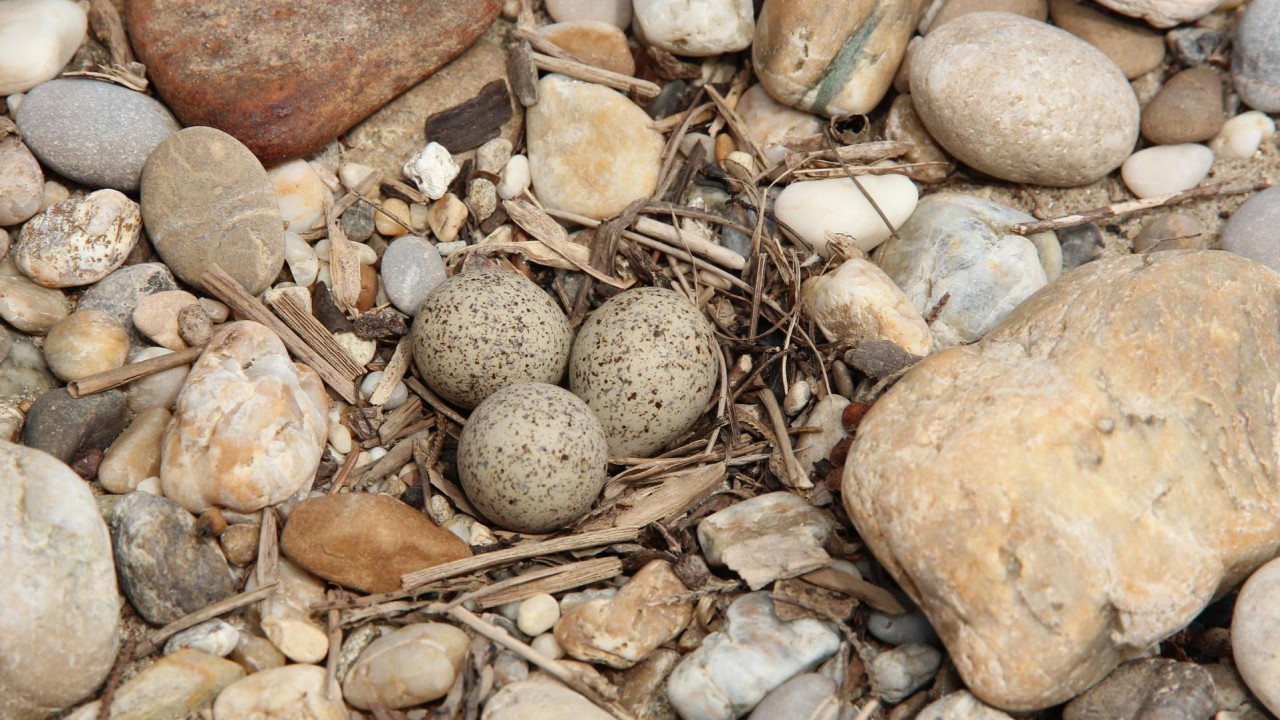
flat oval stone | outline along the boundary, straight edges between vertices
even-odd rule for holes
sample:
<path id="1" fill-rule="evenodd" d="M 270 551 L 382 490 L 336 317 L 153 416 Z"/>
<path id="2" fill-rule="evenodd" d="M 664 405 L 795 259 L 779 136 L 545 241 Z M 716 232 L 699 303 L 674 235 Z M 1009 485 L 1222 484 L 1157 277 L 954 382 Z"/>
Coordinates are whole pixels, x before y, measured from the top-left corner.
<path id="1" fill-rule="evenodd" d="M 704 0 L 694 3 L 683 0 L 635 0 L 633 4 L 635 30 L 646 42 L 674 54 L 685 56 L 702 57 L 743 50 L 751 44 L 755 24 L 752 0 Z"/>
<path id="2" fill-rule="evenodd" d="M 1275 650 L 1280 640 L 1280 615 L 1277 611 L 1277 600 L 1280 596 L 1280 561 L 1272 560 L 1252 574 L 1241 590 L 1235 604 L 1231 626 L 1232 655 L 1238 670 L 1252 692 L 1273 712 L 1280 711 L 1280 689 L 1275 686 L 1274 679 L 1280 672 L 1280 659 Z"/>
<path id="3" fill-rule="evenodd" d="M 12 0 L 0 4 L 0 80 L 0 96 L 24 92 L 47 80 L 54 78 L 72 58 L 85 38 L 88 25 L 87 13 L 71 0 Z"/>
<path id="4" fill-rule="evenodd" d="M 28 279 L 15 265 L 12 257 L 6 257 L 0 264 L 0 317 L 19 331 L 37 335 L 45 334 L 68 314 L 67 298 L 60 290 L 40 286 Z"/>
<path id="5" fill-rule="evenodd" d="M 104 278 L 123 264 L 141 236 L 142 220 L 138 205 L 121 193 L 111 188 L 94 192 L 81 198 L 69 198 L 54 205 L 25 224 L 12 251 L 15 263 L 24 274 L 42 286 L 56 288 L 75 287 L 92 284 Z"/>
<path id="6" fill-rule="evenodd" d="M 1092 183 L 1118 167 L 1131 152 L 1138 135 L 1139 106 L 1130 84 L 1113 62 L 1093 46 L 1052 26 L 1009 13 L 970 13 L 929 34 L 911 54 L 911 87 L 914 106 L 931 135 L 952 155 L 976 169 L 1005 180 L 1054 186 L 1074 186 Z"/>
<path id="7" fill-rule="evenodd" d="M 579 59 L 602 68 L 627 75 L 633 75 L 636 69 L 626 35 L 621 29 L 610 23 L 601 21 L 577 20 L 557 23 L 540 27 L 538 33 Z"/>
<path id="8" fill-rule="evenodd" d="M 97 310 L 84 310 L 69 315 L 52 328 L 46 338 L 44 349 L 46 360 L 52 372 L 61 379 L 68 382 L 121 367 L 126 361 L 129 351 L 129 338 L 124 328 L 105 312 Z"/>
<path id="9" fill-rule="evenodd" d="M 118 618 L 121 599 L 118 593 L 110 537 L 86 483 L 63 463 L 35 449 L 0 441 L 0 538 L 0 573 L 8 580 L 0 586 L 0 658 L 0 716 L 17 720 L 42 718 L 73 705 L 97 689 L 113 665 L 119 645 Z"/>
<path id="10" fill-rule="evenodd" d="M 14 135 L 6 135 L 0 128 L 0 226 L 13 226 L 25 221 L 41 210 L 44 196 L 44 174 L 38 162 L 27 147 Z M 0 258 L 5 255 L 4 249 L 5 243 L 0 243 Z"/>
<path id="11" fill-rule="evenodd" d="M 1269 188 L 1252 197 L 1236 209 L 1223 228 L 1221 239 L 1221 248 L 1258 262 L 1274 270 L 1280 271 L 1280 245 L 1274 241 L 1274 231 L 1280 221 L 1280 188 Z"/>
<path id="12" fill-rule="evenodd" d="M 786 224 L 806 243 L 825 258 L 832 254 L 826 233 L 830 231 L 847 236 L 858 249 L 869 252 L 882 243 L 913 214 L 918 198 L 918 191 L 911 179 L 904 175 L 886 174 L 859 177 L 861 188 L 848 178 L 835 178 L 791 183 L 777 196 L 774 206 L 777 219 Z M 888 218 L 888 225 L 873 206 L 872 200 Z"/>
<path id="13" fill-rule="evenodd" d="M 1148 198 L 1181 191 L 1196 187 L 1208 174 L 1214 161 L 1214 154 L 1207 146 L 1198 144 L 1177 144 L 1150 147 L 1132 154 L 1122 165 L 1121 176 L 1126 186 L 1139 198 Z"/>
<path id="14" fill-rule="evenodd" d="M 1043 22 L 1048 19 L 1049 9 L 1047 0 L 949 0 L 938 9 L 921 34 L 931 32 L 962 15 L 974 12 L 995 11 L 1012 13 Z"/>
<path id="15" fill-rule="evenodd" d="M 421 237 L 409 235 L 397 239 L 388 246 L 381 260 L 381 278 L 388 297 L 398 310 L 410 316 L 416 315 L 423 300 L 431 290 L 445 280 L 446 274 L 444 263 L 434 244 Z"/>
<path id="16" fill-rule="evenodd" d="M 182 649 L 161 658 L 120 686 L 113 695 L 110 716 L 119 720 L 132 719 L 136 720 L 181 717 L 185 717 L 205 707 L 228 685 L 245 676 L 245 670 L 237 664 L 207 653 L 192 649 Z M 97 720 L 101 701 L 96 701 L 77 710 L 66 720 Z"/>
<path id="17" fill-rule="evenodd" d="M 245 718 L 256 720 L 349 720 L 348 708 L 337 692 L 331 700 L 326 691 L 328 682 L 325 668 L 316 665 L 298 664 L 267 669 L 251 674 L 227 686 L 218 696 L 213 705 L 213 720 L 241 720 Z"/>
<path id="18" fill-rule="evenodd" d="M 273 0 L 267 3 L 210 3 L 200 0 L 141 0 L 126 5 L 125 18 L 133 47 L 158 92 L 186 126 L 214 126 L 238 138 L 267 164 L 310 154 L 463 52 L 487 29 L 502 8 L 498 0 L 457 3 L 449 0 L 391 0 L 384 2 L 334 3 L 324 0 Z M 406 22 L 406 18 L 428 18 L 429 23 Z"/>
<path id="19" fill-rule="evenodd" d="M 454 626 L 442 623 L 416 623 L 399 628 L 369 644 L 361 654 L 343 680 L 343 696 L 356 708 L 368 709 L 378 704 L 390 709 L 408 708 L 444 697 L 452 686 L 470 645 L 469 637 Z"/>
<path id="20" fill-rule="evenodd" d="M 1212 68 L 1189 68 L 1170 78 L 1142 112 L 1141 133 L 1151 142 L 1164 145 L 1204 142 L 1216 136 L 1224 125 L 1223 86 L 1220 77 Z"/>
<path id="21" fill-rule="evenodd" d="M 284 233 L 275 190 L 258 160 L 238 140 L 214 128 L 191 126 L 168 137 L 153 152 L 144 167 L 141 186 L 141 212 L 151 241 L 170 269 L 189 284 L 202 289 L 201 275 L 216 263 L 254 296 L 262 292 L 279 273 L 284 261 Z"/>
<path id="22" fill-rule="evenodd" d="M 113 510 L 112 532 L 122 588 L 129 601 L 144 619 L 154 624 L 163 625 L 232 595 L 235 591 L 228 565 L 214 540 L 200 536 L 196 531 L 194 517 L 173 502 L 145 492 L 133 492 L 123 497 Z"/>
<path id="23" fill-rule="evenodd" d="M 158 144 L 181 127 L 165 107 L 153 98 L 115 84 L 86 79 L 64 78 L 43 83 L 26 94 L 15 119 L 25 142 L 46 166 L 63 176 L 91 187 L 133 192 L 138 189 L 145 161 Z"/>
<path id="24" fill-rule="evenodd" d="M 1145 23 L 1117 16 L 1098 8 L 1092 3 L 1079 0 L 1049 0 L 1049 9 L 1054 24 L 1087 42 L 1100 50 L 1115 62 L 1128 79 L 1136 78 L 1160 66 L 1165 54 L 1164 37 Z"/>
<path id="25" fill-rule="evenodd" d="M 1247 5 L 1237 21 L 1231 55 L 1232 61 L 1231 70 L 1235 88 L 1244 102 L 1254 109 L 1269 113 L 1280 112 L 1280 0 L 1256 0 Z"/>

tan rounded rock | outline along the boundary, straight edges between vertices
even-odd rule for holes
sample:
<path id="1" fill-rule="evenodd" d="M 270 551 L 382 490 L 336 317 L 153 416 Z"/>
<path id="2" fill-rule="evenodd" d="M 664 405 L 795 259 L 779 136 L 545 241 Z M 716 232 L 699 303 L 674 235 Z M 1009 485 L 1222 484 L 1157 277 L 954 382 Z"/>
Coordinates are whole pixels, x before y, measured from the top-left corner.
<path id="1" fill-rule="evenodd" d="M 243 321 L 228 324 L 212 338 L 198 361 L 191 367 L 163 442 L 160 477 L 164 495 L 196 514 L 214 505 L 249 513 L 287 499 L 313 478 L 327 435 L 327 397 L 319 376 L 307 366 L 293 363 L 277 335 L 258 323 Z"/>
<path id="2" fill-rule="evenodd" d="M 1280 380 L 1280 337 L 1268 329 L 1280 321 L 1280 276 L 1252 261 L 1219 251 L 1177 251 L 1099 259 L 1067 274 L 1026 301 L 976 344 L 941 351 L 919 363 L 871 408 L 860 425 L 844 471 L 843 501 L 863 541 L 930 619 L 969 689 L 984 701 L 1007 710 L 1029 711 L 1055 705 L 1081 692 L 1129 658 L 1186 626 L 1208 603 L 1273 555 L 1280 540 L 1280 475 L 1280 421 L 1269 397 Z"/>
<path id="3" fill-rule="evenodd" d="M 377 704 L 390 709 L 408 708 L 444 697 L 450 690 L 466 656 L 471 639 L 459 629 L 443 623 L 416 623 L 399 628 L 370 643 L 361 654 L 343 680 L 343 696 L 355 707 L 368 710 Z"/>
<path id="4" fill-rule="evenodd" d="M 104 489 L 112 493 L 123 494 L 134 491 L 143 480 L 158 476 L 160 465 L 160 448 L 162 437 L 171 418 L 169 411 L 162 407 L 151 407 L 136 415 L 130 424 L 107 449 L 98 471 L 97 479 Z"/>
<path id="5" fill-rule="evenodd" d="M 773 99 L 763 85 L 757 83 L 744 92 L 737 105 L 736 110 L 754 140 L 768 154 L 770 146 L 785 145 L 788 140 L 794 141 L 821 133 L 826 124 L 821 117 L 782 104 Z"/>
<path id="6" fill-rule="evenodd" d="M 585 697 L 554 681 L 546 679 L 534 679 L 514 683 L 505 686 L 488 700 L 481 715 L 481 720 L 562 720 L 567 717 L 576 720 L 610 720 L 614 716 L 598 707 Z"/>
<path id="7" fill-rule="evenodd" d="M 1126 16 L 1142 19 L 1156 28 L 1166 29 L 1205 16 L 1224 3 L 1220 0 L 1099 0 L 1100 4 Z"/>
<path id="8" fill-rule="evenodd" d="M 1195 216 L 1181 212 L 1174 212 L 1157 217 L 1145 224 L 1133 242 L 1133 249 L 1135 253 L 1169 250 L 1201 250 L 1208 249 L 1209 239 L 1202 224 Z"/>
<path id="9" fill-rule="evenodd" d="M 1223 86 L 1220 76 L 1211 68 L 1199 67 L 1185 70 L 1170 78 L 1141 113 L 1141 133 L 1151 142 L 1164 145 L 1202 142 L 1214 138 L 1224 125 Z"/>
<path id="10" fill-rule="evenodd" d="M 44 195 L 44 176 L 37 160 L 17 136 L 7 134 L 0 138 L 0 226 L 12 226 L 23 222 L 37 213 L 41 208 Z"/>
<path id="11" fill-rule="evenodd" d="M 623 669 L 631 667 L 683 631 L 693 617 L 693 601 L 676 599 L 689 593 L 689 588 L 675 575 L 670 564 L 663 560 L 653 560 L 640 569 L 613 597 L 592 600 L 578 606 L 564 616 L 555 627 L 555 639 L 565 652 L 577 659 Z"/>
<path id="12" fill-rule="evenodd" d="M 301 664 L 268 669 L 249 675 L 227 686 L 213 703 L 213 720 L 349 720 L 348 710 L 339 693 L 334 693 L 334 699 L 330 699 L 327 691 L 327 674 L 324 667 Z"/>
<path id="13" fill-rule="evenodd" d="M 1090 184 L 1118 167 L 1132 151 L 1138 132 L 1138 103 L 1130 85 L 1112 61 L 1095 48 L 1065 31 L 1009 13 L 971 13 L 956 19 L 926 37 L 912 56 L 911 85 L 914 107 L 930 133 L 954 157 L 979 170 L 1005 180 L 1055 186 Z"/>
<path id="14" fill-rule="evenodd" d="M 1127 78 L 1134 79 L 1159 67 L 1164 57 L 1164 37 L 1150 28 L 1147 24 L 1111 14 L 1091 3 L 1078 0 L 1049 0 L 1049 8 L 1054 24 L 1093 45 L 1114 61 Z"/>
<path id="15" fill-rule="evenodd" d="M 538 29 L 540 34 L 575 57 L 589 63 L 625 75 L 635 74 L 635 65 L 625 33 L 615 25 L 603 21 L 578 20 L 551 24 Z"/>
<path id="16" fill-rule="evenodd" d="M 903 156 L 904 162 L 919 166 L 908 170 L 909 177 L 919 182 L 934 183 L 944 180 L 955 170 L 955 162 L 929 133 L 916 112 L 909 94 L 902 94 L 895 98 L 890 107 L 885 126 L 885 139 L 910 143 L 911 147 Z"/>
<path id="17" fill-rule="evenodd" d="M 217 538 L 224 554 L 231 563 L 244 568 L 255 561 L 258 554 L 260 534 L 260 525 L 244 523 L 231 525 Z"/>
<path id="18" fill-rule="evenodd" d="M 995 11 L 1012 13 L 1043 22 L 1048 18 L 1049 8 L 1046 0 L 946 0 L 930 21 L 925 31 L 926 34 L 965 14 L 976 12 Z"/>
<path id="19" fill-rule="evenodd" d="M 83 310 L 72 314 L 57 323 L 47 334 L 44 349 L 45 357 L 50 369 L 56 376 L 65 381 L 77 380 L 91 375 L 122 367 L 128 356 L 130 343 L 127 331 L 108 313 L 98 310 Z"/>
<path id="20" fill-rule="evenodd" d="M 832 272 L 809 279 L 802 288 L 802 300 L 806 313 L 819 327 L 830 342 L 855 343 L 871 340 L 888 340 L 909 353 L 921 356 L 928 355 L 931 343 L 929 327 L 903 291 L 875 264 L 864 258 L 848 259 Z"/>
<path id="21" fill-rule="evenodd" d="M 133 326 L 141 333 L 159 345 L 173 351 L 185 349 L 188 345 L 182 338 L 178 315 L 186 308 L 193 306 L 199 309 L 199 301 L 195 296 L 185 291 L 175 290 L 162 292 L 140 297 L 132 315 Z"/>
<path id="22" fill-rule="evenodd" d="M 326 600 L 325 583 L 288 560 L 281 560 L 279 565 L 278 586 L 258 606 L 259 624 L 264 634 L 290 660 L 300 663 L 315 663 L 323 661 L 327 656 L 329 645 L 327 630 L 315 617 L 311 606 Z M 257 582 L 246 584 L 246 591 L 257 587 Z"/>
<path id="23" fill-rule="evenodd" d="M 10 256 L 0 260 L 0 317 L 18 330 L 25 333 L 43 335 L 68 315 L 68 305 L 66 297 L 60 290 L 43 287 L 34 283 L 19 271 Z"/>
<path id="24" fill-rule="evenodd" d="M 142 222 L 138 205 L 117 190 L 98 190 L 82 198 L 73 198 L 59 202 L 24 225 L 12 252 L 17 266 L 35 282 L 46 287 L 73 287 L 91 284 L 100 280 L 123 264 L 141 235 Z"/>

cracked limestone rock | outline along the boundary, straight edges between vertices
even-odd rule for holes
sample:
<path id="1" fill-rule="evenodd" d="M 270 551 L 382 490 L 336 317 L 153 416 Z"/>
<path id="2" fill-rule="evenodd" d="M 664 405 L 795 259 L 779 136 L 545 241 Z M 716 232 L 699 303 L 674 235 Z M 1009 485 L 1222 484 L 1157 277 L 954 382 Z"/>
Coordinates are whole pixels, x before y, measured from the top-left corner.
<path id="1" fill-rule="evenodd" d="M 691 600 L 676 600 L 690 591 L 673 571 L 670 563 L 663 560 L 653 560 L 647 564 L 612 597 L 591 600 L 578 606 L 561 618 L 555 627 L 555 639 L 571 657 L 622 669 L 631 667 L 683 631 L 692 618 L 693 604 Z"/>
<path id="2" fill-rule="evenodd" d="M 861 423 L 845 469 L 842 489 L 849 516 L 876 557 L 929 617 L 970 690 L 986 702 L 1006 710 L 1030 711 L 1073 698 L 1127 659 L 1185 626 L 1214 598 L 1275 554 L 1280 542 L 1280 420 L 1273 397 L 1280 380 L 1280 337 L 1271 330 L 1280 319 L 1280 273 L 1221 251 L 1172 251 L 1099 259 L 1067 274 L 1022 304 L 978 343 L 939 352 L 918 364 L 872 407 Z"/>
<path id="3" fill-rule="evenodd" d="M 163 440 L 160 477 L 164 494 L 195 514 L 215 505 L 241 512 L 252 512 L 287 499 L 314 477 L 327 437 L 327 398 L 319 376 L 307 366 L 293 362 L 279 338 L 266 327 L 248 320 L 228 324 L 213 337 L 197 362 L 192 366 L 178 399 L 174 416 Z"/>
<path id="4" fill-rule="evenodd" d="M 843 263 L 833 272 L 812 278 L 804 284 L 802 299 L 806 313 L 819 327 L 830 342 L 856 343 L 867 340 L 888 340 L 907 352 L 920 356 L 927 355 L 931 344 L 930 331 L 923 318 L 899 287 L 875 264 L 864 258 L 851 258 Z"/>

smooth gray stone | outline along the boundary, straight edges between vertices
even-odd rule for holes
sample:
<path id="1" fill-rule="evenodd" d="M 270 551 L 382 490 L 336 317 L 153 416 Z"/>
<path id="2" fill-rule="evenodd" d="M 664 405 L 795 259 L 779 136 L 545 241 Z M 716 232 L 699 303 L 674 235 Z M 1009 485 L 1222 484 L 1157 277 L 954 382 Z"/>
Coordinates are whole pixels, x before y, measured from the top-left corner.
<path id="1" fill-rule="evenodd" d="M 96 309 L 106 312 L 119 321 L 130 332 L 131 340 L 135 346 L 151 345 L 133 326 L 132 315 L 139 301 L 143 297 L 165 291 L 177 290 L 177 285 L 169 269 L 161 263 L 142 263 L 121 267 L 93 285 L 81 298 L 76 310 Z"/>
<path id="2" fill-rule="evenodd" d="M 1235 88 L 1244 102 L 1252 108 L 1270 113 L 1280 112 L 1280 0 L 1254 0 L 1247 6 L 1237 22 L 1231 55 L 1232 59 L 1231 73 Z"/>
<path id="3" fill-rule="evenodd" d="M 425 238 L 409 235 L 399 238 L 390 244 L 381 260 L 381 276 L 388 296 L 397 309 L 410 316 L 416 315 L 419 307 L 428 293 L 446 279 L 445 265 L 436 247 Z"/>
<path id="4" fill-rule="evenodd" d="M 148 157 L 158 144 L 182 127 L 162 104 L 147 95 L 110 83 L 86 79 L 63 78 L 42 83 L 27 93 L 17 114 L 16 122 L 26 144 L 42 163 L 62 176 L 94 188 L 110 188 L 132 193 L 138 189 L 143 167 Z"/>
<path id="5" fill-rule="evenodd" d="M 42 353 L 28 337 L 18 334 L 12 334 L 0 328 L 0 391 L 0 398 L 17 396 L 34 397 L 53 389 L 59 385 L 57 378 L 53 376 L 46 364 Z"/>
<path id="6" fill-rule="evenodd" d="M 1236 209 L 1223 228 L 1221 236 L 1221 248 L 1258 262 L 1274 270 L 1280 270 L 1280 237 L 1275 232 L 1280 223 L 1280 186 L 1267 189 L 1255 195 Z"/>

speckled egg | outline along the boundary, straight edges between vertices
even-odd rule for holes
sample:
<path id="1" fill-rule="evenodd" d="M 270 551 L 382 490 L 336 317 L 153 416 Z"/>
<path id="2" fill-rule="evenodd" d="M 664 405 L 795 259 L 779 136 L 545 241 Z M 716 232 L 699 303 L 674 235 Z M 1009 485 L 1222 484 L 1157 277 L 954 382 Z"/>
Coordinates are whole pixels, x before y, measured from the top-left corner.
<path id="1" fill-rule="evenodd" d="M 714 393 L 718 375 L 717 349 L 710 324 L 693 304 L 676 292 L 658 288 L 640 288 L 621 293 L 603 304 L 582 325 L 572 351 L 569 376 L 570 389 L 592 409 L 605 429 L 611 457 L 643 457 L 656 453 L 690 428 L 700 417 Z"/>
<path id="2" fill-rule="evenodd" d="M 426 296 L 415 318 L 412 335 L 415 363 L 428 385 L 448 401 L 463 408 L 472 408 L 497 390 L 516 383 L 531 382 L 558 383 L 563 377 L 574 335 L 566 317 L 548 294 L 523 276 L 499 270 L 481 270 L 459 274 L 443 281 Z"/>
<path id="3" fill-rule="evenodd" d="M 524 383 L 507 386 L 493 393 L 476 407 L 467 421 L 458 441 L 457 464 L 462 487 L 474 506 L 490 520 L 504 528 L 517 532 L 540 533 L 562 528 L 588 512 L 606 481 L 608 450 L 604 428 L 582 399 L 561 388 L 543 383 Z"/>

